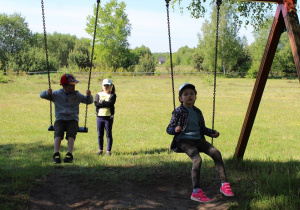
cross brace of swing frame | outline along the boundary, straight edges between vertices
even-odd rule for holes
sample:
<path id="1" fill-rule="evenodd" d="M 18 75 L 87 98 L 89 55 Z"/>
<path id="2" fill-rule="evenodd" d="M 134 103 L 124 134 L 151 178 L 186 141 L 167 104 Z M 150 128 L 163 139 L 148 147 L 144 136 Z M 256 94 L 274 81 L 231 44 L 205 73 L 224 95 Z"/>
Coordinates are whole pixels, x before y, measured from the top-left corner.
<path id="1" fill-rule="evenodd" d="M 277 9 L 275 15 L 266 46 L 261 63 L 254 87 L 247 111 L 242 128 L 235 152 L 234 157 L 239 160 L 243 159 L 246 148 L 250 135 L 255 119 L 259 106 L 263 93 L 268 76 L 275 54 L 279 41 L 281 35 L 286 28 L 290 42 L 295 64 L 298 77 L 300 82 L 300 32 L 299 21 L 294 5 L 295 1 L 288 0 L 286 1 L 256 1 L 259 2 L 269 2 L 278 3 Z"/>

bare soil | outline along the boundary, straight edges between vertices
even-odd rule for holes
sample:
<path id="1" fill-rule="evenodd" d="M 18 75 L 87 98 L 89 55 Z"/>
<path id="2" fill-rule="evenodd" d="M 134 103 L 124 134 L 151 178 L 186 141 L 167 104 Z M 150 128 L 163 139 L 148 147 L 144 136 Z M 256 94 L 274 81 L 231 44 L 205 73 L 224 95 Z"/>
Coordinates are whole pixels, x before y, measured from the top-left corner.
<path id="1" fill-rule="evenodd" d="M 207 196 L 213 199 L 213 201 L 205 204 L 190 200 L 191 191 L 190 176 L 185 179 L 177 180 L 166 177 L 153 178 L 150 183 L 142 187 L 137 184 L 124 181 L 121 185 L 112 189 L 107 189 L 107 187 L 102 187 L 100 183 L 90 185 L 86 183 L 74 182 L 62 174 L 59 169 L 56 169 L 55 174 L 50 175 L 42 180 L 36 180 L 36 184 L 31 191 L 28 202 L 28 209 L 115 209 L 210 209 L 219 210 L 228 209 L 227 203 L 234 202 L 236 198 L 228 198 L 220 195 L 217 183 L 202 187 Z"/>

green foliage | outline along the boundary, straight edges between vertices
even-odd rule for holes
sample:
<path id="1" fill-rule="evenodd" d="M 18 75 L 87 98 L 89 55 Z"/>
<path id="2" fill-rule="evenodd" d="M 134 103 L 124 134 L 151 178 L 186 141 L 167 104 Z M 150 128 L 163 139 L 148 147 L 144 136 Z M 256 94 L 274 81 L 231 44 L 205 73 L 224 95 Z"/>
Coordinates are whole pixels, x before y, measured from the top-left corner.
<path id="1" fill-rule="evenodd" d="M 288 34 L 284 32 L 281 36 L 279 44 L 278 44 L 276 52 L 271 69 L 271 74 L 275 76 L 285 76 L 293 74 L 296 76 L 296 69 L 294 60 L 291 47 L 289 40 Z"/>
<path id="2" fill-rule="evenodd" d="M 242 52 L 242 55 L 237 62 L 236 66 L 234 67 L 234 71 L 240 74 L 240 76 L 244 77 L 249 70 L 250 70 L 252 62 L 252 59 L 250 53 L 249 46 L 247 45 L 246 44 Z"/>
<path id="3" fill-rule="evenodd" d="M 43 49 L 34 47 L 32 47 L 25 51 L 20 52 L 20 53 L 10 60 L 7 68 L 12 70 L 16 72 L 18 71 L 33 72 L 47 72 L 48 68 L 45 55 Z M 58 69 L 58 62 L 55 57 L 50 56 L 49 58 L 48 56 L 49 67 L 49 71 L 57 71 Z"/>
<path id="4" fill-rule="evenodd" d="M 127 68 L 131 65 L 131 55 L 129 51 L 129 44 L 127 39 L 131 32 L 131 25 L 127 16 L 125 12 L 126 5 L 124 2 L 118 3 L 117 0 L 113 0 L 108 2 L 102 8 L 100 5 L 99 12 L 96 39 L 97 47 L 95 47 L 95 56 L 98 63 L 106 64 L 111 67 L 115 70 L 120 67 Z M 95 15 L 87 17 L 87 25 L 86 32 L 92 36 L 94 32 L 95 22 Z"/>
<path id="5" fill-rule="evenodd" d="M 74 50 L 71 51 L 69 55 L 69 59 L 68 61 L 70 66 L 74 65 L 80 67 L 78 68 L 82 70 L 87 68 L 91 66 L 90 55 L 89 51 L 90 45 L 88 40 L 82 39 L 81 40 L 77 40 L 75 44 Z"/>
<path id="6" fill-rule="evenodd" d="M 296 76 L 296 71 L 295 64 L 292 53 L 287 33 L 283 33 L 280 38 L 272 64 L 270 71 L 271 76 L 285 76 L 293 74 Z M 250 45 L 249 50 L 252 61 L 251 69 L 248 73 L 248 76 L 252 78 L 257 76 L 257 73 L 259 70 L 267 42 L 269 35 L 272 22 L 269 20 L 266 27 L 259 30 L 254 33 L 255 41 Z"/>
<path id="7" fill-rule="evenodd" d="M 59 67 L 66 67 L 69 65 L 68 61 L 69 57 L 69 53 L 73 50 L 74 50 L 75 44 L 77 39 L 76 36 L 67 34 L 62 34 L 55 32 L 52 34 L 47 34 L 47 44 L 49 55 L 53 57 L 58 61 L 59 61 Z M 44 48 L 44 38 L 43 34 L 38 34 L 40 35 L 37 35 L 36 45 L 41 48 Z"/>
<path id="8" fill-rule="evenodd" d="M 136 72 L 147 72 L 147 74 L 152 75 L 154 74 L 155 70 L 155 63 L 152 56 L 151 55 L 147 53 L 148 54 L 146 54 L 141 57 L 140 57 L 139 61 L 139 65 L 136 66 Z"/>
<path id="9" fill-rule="evenodd" d="M 198 48 L 197 51 L 194 52 L 193 57 L 194 68 L 198 71 L 204 70 L 203 69 L 203 63 L 204 59 L 202 55 L 201 57 L 201 51 L 200 53 Z"/>
<path id="10" fill-rule="evenodd" d="M 12 15 L 0 14 L 0 46 L 1 44 L 0 55 L 1 69 L 7 70 L 32 72 L 47 71 L 47 66 L 44 48 L 44 34 L 32 34 L 24 18 L 19 14 L 16 13 Z M 77 36 L 65 35 L 54 32 L 53 35 L 47 34 L 49 61 L 49 71 L 56 71 L 58 67 L 68 66 L 68 62 L 69 52 L 74 49 L 76 38 Z"/>
<path id="11" fill-rule="evenodd" d="M 7 78 L 4 74 L 4 73 L 3 69 L 1 72 L 0 70 L 0 83 L 8 83 L 8 79 Z"/>
<path id="12" fill-rule="evenodd" d="M 23 50 L 28 48 L 30 38 L 32 35 L 30 30 L 28 27 L 28 23 L 24 21 L 26 20 L 19 14 L 15 13 L 11 15 L 4 14 L 0 14 L 0 47 L 1 45 L 0 52 L 0 62 L 2 63 L 1 68 L 2 69 L 6 70 L 6 66 L 8 65 L 8 60 L 12 58 L 18 53 Z"/>
<path id="13" fill-rule="evenodd" d="M 183 66 L 193 65 L 193 54 L 195 51 L 195 49 L 191 48 L 187 47 L 189 46 L 186 46 L 179 48 L 177 52 L 172 55 L 174 55 L 173 60 L 174 65 L 185 65 Z"/>
<path id="14" fill-rule="evenodd" d="M 243 40 L 238 36 L 239 26 L 232 22 L 232 18 L 234 10 L 227 4 L 223 4 L 223 6 L 220 11 L 220 20 L 219 31 L 218 48 L 217 57 L 218 55 L 217 71 L 222 72 L 224 75 L 234 70 L 241 59 L 243 59 L 244 53 L 245 40 Z M 211 14 L 211 21 L 206 20 L 201 30 L 203 35 L 199 35 L 199 56 L 203 57 L 203 61 L 202 65 L 204 70 L 209 71 L 214 71 L 215 67 L 216 40 L 215 38 L 216 30 L 215 26 L 216 18 L 216 7 Z"/>
<path id="15" fill-rule="evenodd" d="M 143 45 L 141 47 L 137 47 L 133 49 L 130 52 L 134 55 L 132 56 L 134 61 L 133 64 L 135 65 L 139 64 L 139 62 L 140 58 L 145 56 L 145 54 L 153 55 L 152 54 L 150 48 L 147 47 Z"/>
<path id="16" fill-rule="evenodd" d="M 232 19 L 234 23 L 240 26 L 243 24 L 246 25 L 252 25 L 255 29 L 259 29 L 259 28 L 264 26 L 267 20 L 269 20 L 269 16 L 266 14 L 273 14 L 273 4 L 269 3 L 243 1 L 227 0 L 222 3 L 221 7 L 225 4 L 229 4 L 233 10 L 233 14 Z M 193 17 L 198 18 L 204 18 L 206 13 L 208 12 L 212 5 L 216 8 L 216 2 L 212 0 L 208 1 L 204 0 L 193 0 L 187 7 Z M 177 3 L 181 7 L 183 0 L 175 0 L 171 2 L 174 8 Z"/>

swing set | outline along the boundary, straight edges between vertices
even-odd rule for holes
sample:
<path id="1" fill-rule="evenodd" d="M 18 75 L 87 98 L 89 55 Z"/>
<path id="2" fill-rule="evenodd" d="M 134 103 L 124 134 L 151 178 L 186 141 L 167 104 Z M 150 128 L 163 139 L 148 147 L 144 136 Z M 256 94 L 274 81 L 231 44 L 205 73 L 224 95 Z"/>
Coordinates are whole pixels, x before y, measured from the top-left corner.
<path id="1" fill-rule="evenodd" d="M 41 0 L 42 14 L 43 21 L 44 37 L 45 49 L 46 57 L 47 69 L 48 77 L 48 81 L 49 89 L 51 89 L 50 70 L 48 58 L 48 54 L 47 37 L 45 20 L 44 3 L 44 2 L 45 1 Z M 90 90 L 91 70 L 92 72 L 93 60 L 94 50 L 96 33 L 97 23 L 100 0 L 97 0 L 97 5 L 95 23 L 93 40 L 91 57 L 90 64 L 89 77 L 88 81 L 88 85 L 87 90 Z M 84 127 L 78 127 L 78 132 L 86 133 L 88 132 L 88 128 L 86 126 L 87 122 L 87 118 L 88 104 L 86 104 L 85 115 L 85 120 Z M 52 104 L 51 95 L 50 98 L 50 126 L 48 127 L 48 131 L 54 131 L 54 128 L 52 118 Z"/>
<path id="2" fill-rule="evenodd" d="M 234 157 L 240 160 L 243 158 L 247 144 L 254 122 L 259 106 L 264 89 L 279 41 L 280 37 L 283 32 L 287 31 L 291 46 L 297 73 L 300 82 L 300 32 L 299 21 L 294 4 L 295 4 L 296 0 L 255 0 L 255 2 L 275 3 L 278 4 L 277 8 L 271 29 L 257 77 L 249 104 L 235 152 Z M 212 124 L 212 129 L 214 129 L 215 110 L 216 88 L 217 60 L 217 55 L 219 32 L 219 13 L 222 0 L 216 0 L 217 10 L 216 36 L 215 55 L 214 80 L 213 101 Z M 174 72 L 173 69 L 170 26 L 169 7 L 169 2 L 172 0 L 165 0 L 166 4 L 168 29 L 168 30 L 171 76 L 172 84 L 173 104 L 175 110 Z M 51 89 L 50 76 L 48 57 L 47 39 L 43 0 L 41 0 L 45 43 L 46 58 L 48 73 L 48 77 L 49 89 Z M 90 87 L 90 83 L 95 40 L 99 7 L 100 0 L 97 0 L 97 6 L 93 41 L 88 84 L 88 91 Z M 78 132 L 88 133 L 88 128 L 86 127 L 87 119 L 87 111 L 88 105 L 86 105 L 85 118 L 85 122 L 84 127 L 79 127 Z M 50 97 L 50 122 L 51 124 L 48 129 L 50 131 L 54 131 L 52 120 L 52 102 Z M 253 0 L 242 0 L 245 1 L 253 2 Z M 213 145 L 213 137 L 211 141 Z"/>
<path id="3" fill-rule="evenodd" d="M 239 160 L 243 159 L 244 154 L 259 106 L 265 86 L 279 41 L 280 37 L 283 32 L 287 31 L 289 37 L 297 73 L 300 82 L 300 32 L 299 21 L 295 7 L 296 0 L 254 0 L 256 2 L 274 3 L 278 4 L 277 8 L 264 53 L 249 104 L 240 135 L 235 152 L 234 157 Z M 214 79 L 213 106 L 212 128 L 214 128 L 215 105 L 216 87 L 216 77 L 217 55 L 218 38 L 219 18 L 219 11 L 221 3 L 221 0 L 217 0 L 217 17 L 216 40 L 215 60 Z M 169 13 L 168 9 L 170 0 L 166 0 L 167 5 L 170 51 L 171 72 L 173 93 L 173 98 L 174 110 L 175 108 L 175 101 L 174 86 L 173 75 L 172 56 L 170 32 L 169 19 Z M 243 0 L 241 1 L 246 1 L 253 2 L 253 0 Z M 213 137 L 212 139 L 212 145 L 213 143 Z"/>

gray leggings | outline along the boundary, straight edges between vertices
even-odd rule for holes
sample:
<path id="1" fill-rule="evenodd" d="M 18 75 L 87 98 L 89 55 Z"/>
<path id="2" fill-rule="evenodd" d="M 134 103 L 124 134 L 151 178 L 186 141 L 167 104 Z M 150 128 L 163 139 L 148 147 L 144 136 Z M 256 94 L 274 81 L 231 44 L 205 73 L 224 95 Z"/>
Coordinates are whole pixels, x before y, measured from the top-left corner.
<path id="1" fill-rule="evenodd" d="M 179 143 L 179 147 L 191 158 L 192 162 L 192 169 L 191 173 L 192 181 L 193 188 L 200 188 L 200 171 L 202 160 L 202 159 L 199 153 L 203 152 L 209 156 L 213 159 L 215 164 L 215 168 L 220 178 L 221 182 L 222 183 L 227 181 L 224 165 L 221 154 L 218 150 L 205 140 L 180 140 Z"/>

